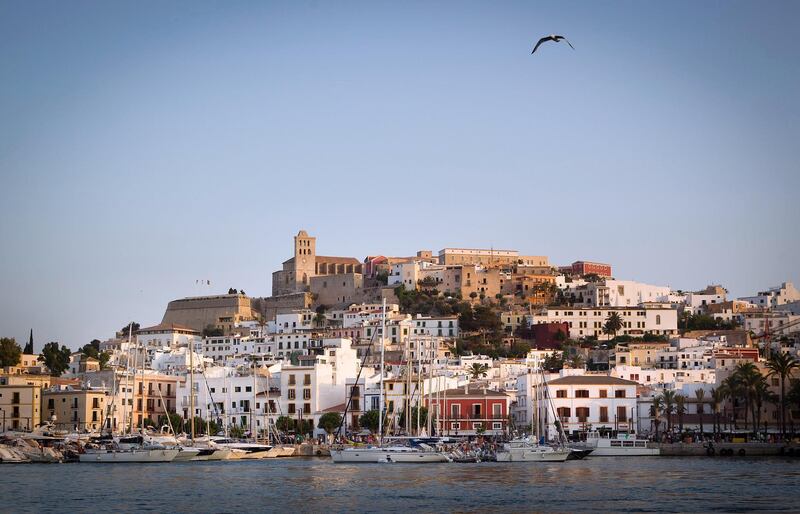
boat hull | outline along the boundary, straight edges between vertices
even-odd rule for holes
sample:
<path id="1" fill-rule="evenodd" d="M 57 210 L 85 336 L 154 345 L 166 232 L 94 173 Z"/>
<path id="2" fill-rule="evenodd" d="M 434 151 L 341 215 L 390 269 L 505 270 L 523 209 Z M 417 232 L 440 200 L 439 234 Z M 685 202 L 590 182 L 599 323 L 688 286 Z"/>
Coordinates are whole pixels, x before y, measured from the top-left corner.
<path id="1" fill-rule="evenodd" d="M 593 456 L 607 457 L 616 456 L 656 456 L 660 455 L 660 450 L 657 448 L 623 448 L 599 447 L 593 450 L 591 454 Z"/>
<path id="2" fill-rule="evenodd" d="M 571 452 L 570 450 L 555 450 L 532 448 L 513 448 L 506 451 L 498 452 L 496 455 L 497 462 L 563 462 L 567 460 Z"/>
<path id="3" fill-rule="evenodd" d="M 115 450 L 104 450 L 87 452 L 79 455 L 79 462 L 104 463 L 143 463 L 170 462 L 174 460 L 180 451 L 176 449 L 164 449 L 162 450 L 125 450 L 121 451 Z"/>
<path id="4" fill-rule="evenodd" d="M 446 455 L 435 452 L 411 451 L 391 451 L 376 449 L 366 449 L 362 450 L 347 449 L 343 450 L 331 450 L 331 457 L 334 463 L 439 463 L 450 462 Z"/>

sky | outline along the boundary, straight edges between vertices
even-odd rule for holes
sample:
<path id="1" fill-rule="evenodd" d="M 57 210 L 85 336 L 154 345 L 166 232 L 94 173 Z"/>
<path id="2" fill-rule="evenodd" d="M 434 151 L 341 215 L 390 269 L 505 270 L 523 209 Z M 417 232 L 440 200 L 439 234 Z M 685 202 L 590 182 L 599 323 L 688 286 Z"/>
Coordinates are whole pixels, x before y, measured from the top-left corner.
<path id="1" fill-rule="evenodd" d="M 77 348 L 94 338 L 105 339 L 132 319 L 146 326 L 159 323 L 169 300 L 242 288 L 251 296 L 270 295 L 271 273 L 292 255 L 292 237 L 302 228 L 315 236 L 320 255 L 410 255 L 421 249 L 492 247 L 548 256 L 555 265 L 581 259 L 612 263 L 616 277 L 693 291 L 718 282 L 740 297 L 790 280 L 800 285 L 800 201 L 800 42 L 796 39 L 800 3 L 791 1 L 615 2 L 113 2 L 0 0 L 0 334 L 25 342 L 32 327 L 37 351 L 49 340 Z M 553 33 L 565 35 L 576 48 L 550 42 L 531 55 L 536 39 Z"/>

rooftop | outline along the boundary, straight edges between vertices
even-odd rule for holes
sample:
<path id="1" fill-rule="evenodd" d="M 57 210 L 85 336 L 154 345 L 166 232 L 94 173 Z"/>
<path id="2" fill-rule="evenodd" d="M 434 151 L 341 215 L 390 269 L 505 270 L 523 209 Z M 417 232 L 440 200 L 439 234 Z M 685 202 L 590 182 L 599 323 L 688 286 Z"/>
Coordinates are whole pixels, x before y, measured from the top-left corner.
<path id="1" fill-rule="evenodd" d="M 548 381 L 548 385 L 620 385 L 635 386 L 639 383 L 636 382 L 605 375 L 575 375 L 573 376 L 567 376 Z"/>

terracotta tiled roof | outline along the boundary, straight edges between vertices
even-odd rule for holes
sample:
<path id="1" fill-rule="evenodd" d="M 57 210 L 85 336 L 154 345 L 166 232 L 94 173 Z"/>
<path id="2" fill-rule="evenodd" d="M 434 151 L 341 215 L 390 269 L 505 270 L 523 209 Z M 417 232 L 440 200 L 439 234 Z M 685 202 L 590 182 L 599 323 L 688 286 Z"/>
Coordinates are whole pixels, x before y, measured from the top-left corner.
<path id="1" fill-rule="evenodd" d="M 548 385 L 637 385 L 637 382 L 622 379 L 615 377 L 603 375 L 576 375 L 574 376 L 568 376 L 548 381 Z"/>

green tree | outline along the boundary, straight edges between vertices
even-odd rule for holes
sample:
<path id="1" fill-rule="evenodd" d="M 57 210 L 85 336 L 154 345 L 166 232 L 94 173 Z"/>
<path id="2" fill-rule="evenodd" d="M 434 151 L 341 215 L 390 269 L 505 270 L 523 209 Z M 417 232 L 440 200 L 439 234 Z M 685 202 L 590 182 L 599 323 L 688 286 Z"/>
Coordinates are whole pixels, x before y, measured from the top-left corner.
<path id="1" fill-rule="evenodd" d="M 686 412 L 686 403 L 687 397 L 681 394 L 675 396 L 676 409 L 676 413 L 678 417 L 679 429 L 679 433 L 683 434 L 683 426 L 684 416 Z"/>
<path id="2" fill-rule="evenodd" d="M 105 352 L 100 352 L 99 348 L 100 346 L 100 340 L 94 339 L 89 343 L 83 346 L 80 351 L 84 355 L 88 357 L 94 358 L 98 360 L 101 369 L 105 369 L 110 358 L 109 354 Z"/>
<path id="3" fill-rule="evenodd" d="M 477 380 L 488 375 L 489 367 L 487 364 L 477 363 L 473 363 L 467 370 L 473 380 Z"/>
<path id="4" fill-rule="evenodd" d="M 30 355 L 34 353 L 33 332 L 31 328 L 30 333 L 29 340 L 25 347 L 23 351 L 23 353 Z"/>
<path id="5" fill-rule="evenodd" d="M 62 345 L 60 349 L 58 342 L 50 342 L 44 346 L 41 354 L 39 355 L 38 360 L 44 363 L 45 366 L 49 369 L 52 376 L 61 376 L 65 370 L 68 370 L 71 352 L 67 347 Z"/>
<path id="6" fill-rule="evenodd" d="M 276 428 L 280 431 L 286 433 L 294 430 L 295 424 L 295 420 L 287 416 L 279 416 L 275 423 Z"/>
<path id="7" fill-rule="evenodd" d="M 663 406 L 663 410 L 666 415 L 667 421 L 667 431 L 670 432 L 672 431 L 672 416 L 674 409 L 676 399 L 676 395 L 675 391 L 671 390 L 665 390 L 661 396 L 661 402 Z"/>
<path id="8" fill-rule="evenodd" d="M 224 335 L 224 331 L 222 328 L 213 326 L 214 325 L 208 325 L 203 329 L 202 334 L 205 337 L 219 337 Z"/>
<path id="9" fill-rule="evenodd" d="M 563 352 L 553 352 L 546 355 L 542 365 L 544 369 L 545 369 L 551 372 L 555 372 L 563 369 L 564 363 Z"/>
<path id="10" fill-rule="evenodd" d="M 655 431 L 655 437 L 657 441 L 659 438 L 659 426 L 661 422 L 660 418 L 661 414 L 662 404 L 661 397 L 657 396 L 654 396 L 651 403 L 650 410 L 650 415 L 652 419 L 651 423 L 653 424 Z"/>
<path id="11" fill-rule="evenodd" d="M 612 338 L 616 338 L 617 333 L 623 326 L 623 320 L 617 312 L 612 312 L 607 318 L 603 328 L 604 333 L 612 335 Z"/>
<path id="12" fill-rule="evenodd" d="M 774 353 L 766 363 L 766 367 L 770 370 L 768 376 L 778 376 L 780 379 L 780 394 L 779 398 L 780 406 L 780 426 L 782 437 L 785 438 L 786 434 L 786 386 L 787 380 L 791 375 L 794 370 L 800 368 L 800 363 L 792 356 L 786 353 Z"/>
<path id="13" fill-rule="evenodd" d="M 702 389 L 697 389 L 695 392 L 695 397 L 697 401 L 697 406 L 696 404 L 697 412 L 699 417 L 699 421 L 700 433 L 702 434 L 704 430 L 703 429 L 704 402 L 705 396 L 705 391 Z"/>
<path id="14" fill-rule="evenodd" d="M 411 423 L 412 429 L 416 428 L 417 420 L 417 416 L 419 413 L 419 423 L 420 427 L 426 426 L 428 414 L 428 410 L 426 407 L 422 406 L 418 408 L 417 406 L 411 406 Z M 400 412 L 399 419 L 399 426 L 405 426 L 405 410 Z"/>
<path id="15" fill-rule="evenodd" d="M 374 433 L 378 431 L 379 425 L 379 421 L 380 415 L 378 410 L 369 410 L 359 417 L 359 422 L 360 426 L 369 430 Z"/>
<path id="16" fill-rule="evenodd" d="M 0 367 L 16 366 L 20 363 L 22 352 L 21 348 L 16 342 L 14 338 L 4 338 L 0 338 Z"/>
<path id="17" fill-rule="evenodd" d="M 720 415 L 721 411 L 721 406 L 728 394 L 727 388 L 723 384 L 710 390 L 713 415 L 713 423 L 714 427 L 713 432 L 716 435 L 721 429 Z"/>
<path id="18" fill-rule="evenodd" d="M 119 332 L 123 337 L 127 337 L 130 330 L 131 336 L 135 336 L 140 329 L 140 324 L 136 322 L 132 322 L 122 327 L 123 328 Z"/>
<path id="19" fill-rule="evenodd" d="M 329 412 L 322 415 L 319 420 L 318 424 L 318 428 L 322 429 L 329 435 L 333 433 L 342 423 L 342 417 L 339 413 L 333 412 Z"/>

